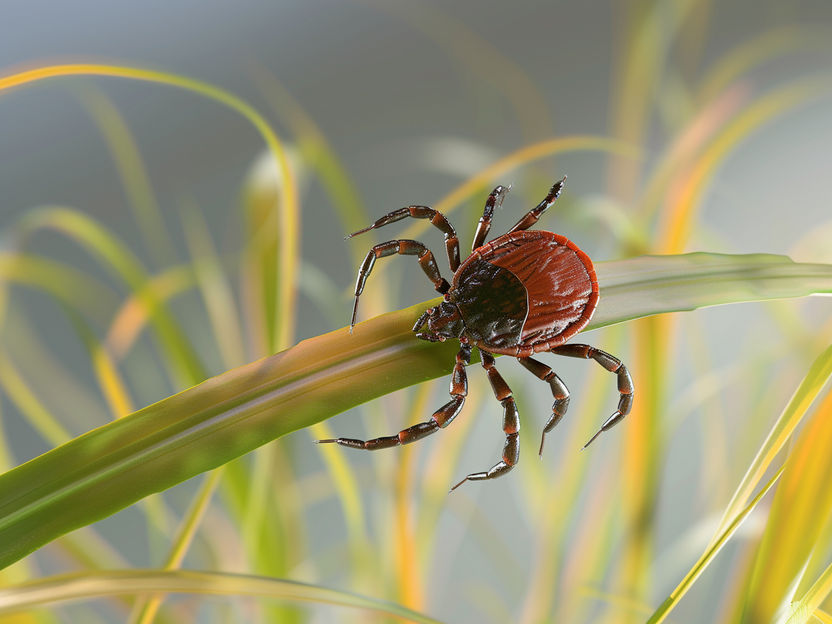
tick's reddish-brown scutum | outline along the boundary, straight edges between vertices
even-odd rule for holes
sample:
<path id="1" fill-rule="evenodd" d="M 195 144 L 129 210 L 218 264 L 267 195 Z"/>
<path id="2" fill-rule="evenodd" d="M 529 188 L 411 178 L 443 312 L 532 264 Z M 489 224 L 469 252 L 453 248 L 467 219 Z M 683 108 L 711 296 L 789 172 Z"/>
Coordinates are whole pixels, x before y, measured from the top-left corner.
<path id="1" fill-rule="evenodd" d="M 491 352 L 524 357 L 562 344 L 584 327 L 591 318 L 598 301 L 598 284 L 592 263 L 588 256 L 573 243 L 564 237 L 547 231 L 517 231 L 500 237 L 476 250 L 460 269 L 460 275 L 465 273 L 465 264 L 477 259 L 510 271 L 525 286 L 528 312 L 520 333 L 518 344 L 509 346 L 482 344 Z"/>

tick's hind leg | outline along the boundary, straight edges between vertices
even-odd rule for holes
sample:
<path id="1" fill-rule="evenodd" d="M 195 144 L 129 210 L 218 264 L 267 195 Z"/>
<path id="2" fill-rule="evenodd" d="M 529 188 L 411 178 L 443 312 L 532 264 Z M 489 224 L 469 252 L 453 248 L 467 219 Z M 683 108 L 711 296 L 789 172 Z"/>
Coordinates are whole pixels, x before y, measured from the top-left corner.
<path id="1" fill-rule="evenodd" d="M 566 413 L 569 403 L 569 392 L 567 387 L 555 372 L 550 367 L 532 358 L 529 357 L 525 358 L 518 358 L 519 363 L 540 379 L 548 383 L 551 389 L 554 400 L 552 407 L 552 414 L 549 418 L 542 432 L 539 453 L 542 458 L 542 455 L 546 434 L 552 430 L 560 421 Z"/>
<path id="2" fill-rule="evenodd" d="M 553 204 L 558 197 L 566 181 L 566 175 L 562 179 L 554 184 L 545 198 L 539 204 L 520 219 L 509 231 L 508 233 L 527 229 L 535 224 L 543 213 Z"/>
<path id="3" fill-rule="evenodd" d="M 452 399 L 433 414 L 430 420 L 417 424 L 402 430 L 396 435 L 377 438 L 365 441 L 356 439 L 343 438 L 318 440 L 317 443 L 336 443 L 343 446 L 369 450 L 376 450 L 411 443 L 447 426 L 461 411 L 468 389 L 465 366 L 470 362 L 471 348 L 469 344 L 463 344 L 457 354 L 449 391 Z"/>
<path id="4" fill-rule="evenodd" d="M 633 401 L 634 386 L 629 372 L 619 359 L 603 351 L 585 344 L 570 344 L 553 348 L 551 352 L 559 355 L 594 360 L 608 371 L 616 373 L 618 390 L 620 394 L 618 408 L 604 423 L 597 433 L 585 444 L 583 448 L 587 447 L 603 432 L 608 430 L 621 421 L 630 411 Z"/>
<path id="5" fill-rule="evenodd" d="M 376 259 L 397 254 L 418 256 L 419 264 L 426 275 L 433 283 L 435 288 L 439 293 L 444 294 L 450 289 L 450 285 L 441 275 L 432 252 L 428 249 L 420 241 L 406 240 L 391 240 L 374 246 L 368 253 L 359 269 L 355 289 L 355 300 L 350 325 L 350 333 L 355 323 L 359 298 L 363 290 L 365 283 L 375 263 Z"/>
<path id="6" fill-rule="evenodd" d="M 466 481 L 482 480 L 496 478 L 508 472 L 519 461 L 519 415 L 510 389 L 494 365 L 494 358 L 491 354 L 481 350 L 482 364 L 487 373 L 496 398 L 500 401 L 503 407 L 503 430 L 505 434 L 505 443 L 501 461 L 496 464 L 488 471 L 469 474 L 461 481 L 450 489 L 454 490 Z"/>

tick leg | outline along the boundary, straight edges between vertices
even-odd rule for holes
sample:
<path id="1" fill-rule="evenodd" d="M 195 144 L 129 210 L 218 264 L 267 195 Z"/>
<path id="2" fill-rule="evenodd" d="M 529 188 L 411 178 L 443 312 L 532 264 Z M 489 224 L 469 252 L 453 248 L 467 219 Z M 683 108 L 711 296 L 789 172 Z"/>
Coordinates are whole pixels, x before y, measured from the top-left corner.
<path id="1" fill-rule="evenodd" d="M 503 430 L 505 434 L 505 443 L 501 460 L 486 472 L 481 472 L 469 474 L 461 481 L 452 487 L 452 491 L 467 481 L 485 480 L 498 477 L 509 471 L 519 461 L 519 416 L 511 390 L 494 365 L 494 358 L 491 354 L 481 350 L 482 364 L 487 373 L 496 398 L 503 405 Z"/>
<path id="2" fill-rule="evenodd" d="M 494 210 L 500 206 L 511 187 L 505 187 L 500 185 L 495 188 L 489 196 L 485 205 L 483 215 L 479 220 L 472 247 L 472 251 L 483 245 L 490 229 Z"/>
<path id="3" fill-rule="evenodd" d="M 630 375 L 626 367 L 620 360 L 608 353 L 585 344 L 570 344 L 553 348 L 551 352 L 560 355 L 594 360 L 608 371 L 616 373 L 618 390 L 620 394 L 618 408 L 604 423 L 597 433 L 585 444 L 583 448 L 587 447 L 603 432 L 608 430 L 618 423 L 630 412 L 633 401 L 634 386 Z"/>
<path id="4" fill-rule="evenodd" d="M 562 179 L 554 184 L 545 198 L 536 207 L 531 210 L 514 225 L 509 231 L 509 233 L 527 229 L 535 224 L 543 213 L 553 204 L 558 197 L 566 181 L 566 175 Z"/>
<path id="5" fill-rule="evenodd" d="M 518 362 L 533 374 L 550 385 L 554 401 L 552 408 L 552 413 L 545 426 L 542 433 L 539 451 L 541 458 L 546 434 L 552 430 L 560 421 L 566 413 L 570 400 L 568 388 L 559 377 L 551 368 L 540 362 L 532 358 L 518 358 Z"/>
<path id="6" fill-rule="evenodd" d="M 374 246 L 368 253 L 359 270 L 355 288 L 355 300 L 350 325 L 350 333 L 355 323 L 359 297 L 363 291 L 365 283 L 375 263 L 376 259 L 397 254 L 418 256 L 419 263 L 427 277 L 433 282 L 435 288 L 439 293 L 444 294 L 450 289 L 450 285 L 441 275 L 432 252 L 419 241 L 406 240 L 391 240 Z"/>
<path id="7" fill-rule="evenodd" d="M 459 240 L 454 228 L 444 215 L 432 208 L 426 206 L 414 205 L 393 211 L 380 218 L 373 224 L 346 237 L 349 238 L 400 220 L 406 218 L 430 219 L 431 224 L 443 231 L 447 255 L 451 271 L 455 273 L 460 264 Z"/>
<path id="8" fill-rule="evenodd" d="M 340 445 L 359 449 L 374 450 L 411 443 L 447 426 L 458 415 L 461 410 L 468 392 L 467 376 L 465 366 L 470 363 L 471 347 L 467 344 L 462 344 L 456 356 L 456 360 L 451 379 L 449 392 L 451 400 L 434 413 L 429 420 L 412 426 L 402 430 L 396 435 L 377 438 L 365 441 L 356 439 L 343 438 L 318 440 L 317 443 L 336 443 Z"/>

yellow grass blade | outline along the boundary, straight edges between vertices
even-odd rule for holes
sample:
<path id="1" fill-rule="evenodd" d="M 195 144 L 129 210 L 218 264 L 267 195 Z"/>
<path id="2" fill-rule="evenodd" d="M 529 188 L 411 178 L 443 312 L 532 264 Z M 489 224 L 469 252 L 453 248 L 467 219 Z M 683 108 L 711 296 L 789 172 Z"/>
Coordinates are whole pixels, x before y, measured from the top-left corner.
<path id="1" fill-rule="evenodd" d="M 702 572 L 707 567 L 742 520 L 751 510 L 782 473 L 786 466 L 782 466 L 757 495 L 747 504 L 748 500 L 779 451 L 784 445 L 832 374 L 832 346 L 829 346 L 814 362 L 774 426 L 725 511 L 717 533 L 705 552 L 671 594 L 651 617 L 648 624 L 657 624 L 664 620 Z"/>
<path id="2" fill-rule="evenodd" d="M 5 354 L 0 349 L 0 385 L 7 395 L 17 407 L 26 417 L 29 422 L 47 442 L 54 446 L 59 446 L 73 437 L 56 418 L 45 407 Z"/>
<path id="3" fill-rule="evenodd" d="M 149 321 L 149 311 L 143 303 L 148 296 L 133 292 L 126 298 L 113 316 L 104 342 L 117 360 L 125 358 L 139 336 Z M 165 302 L 170 300 L 194 287 L 196 283 L 196 277 L 192 266 L 181 265 L 168 268 L 163 272 L 149 278 L 145 288 L 151 292 L 161 301 Z"/>
<path id="4" fill-rule="evenodd" d="M 744 620 L 756 622 L 785 622 L 822 530 L 832 517 L 832 458 L 830 443 L 832 439 L 832 392 L 829 392 L 806 421 L 797 439 L 790 449 L 783 476 L 774 498 L 762 540 L 758 549 L 745 594 Z"/>
<path id="5" fill-rule="evenodd" d="M 222 476 L 222 469 L 217 469 L 207 475 L 200 487 L 172 542 L 172 547 L 164 566 L 164 570 L 173 570 L 179 568 L 200 524 L 218 484 Z M 141 600 L 135 603 L 133 610 L 134 615 L 131 619 L 131 623 L 142 624 L 150 624 L 154 619 L 163 600 L 159 597 L 154 597 L 149 600 Z"/>
<path id="6" fill-rule="evenodd" d="M 832 564 L 830 564 L 817 579 L 800 601 L 793 603 L 790 608 L 790 614 L 786 620 L 786 624 L 801 624 L 807 621 L 810 615 L 813 615 L 823 622 L 832 622 L 832 617 L 820 610 L 820 606 L 832 592 Z"/>
<path id="7" fill-rule="evenodd" d="M 666 201 L 670 209 L 664 213 L 659 236 L 659 249 L 664 253 L 680 253 L 685 250 L 701 196 L 707 189 L 710 180 L 726 156 L 747 136 L 775 117 L 832 88 L 829 80 L 806 79 L 779 89 L 757 100 L 733 120 L 707 148 L 695 163 L 677 191 L 673 192 Z"/>
<path id="8" fill-rule="evenodd" d="M 629 158 L 638 158 L 641 152 L 633 145 L 601 136 L 585 135 L 575 135 L 551 139 L 523 147 L 507 155 L 468 179 L 433 205 L 433 208 L 447 215 L 479 193 L 497 178 L 517 169 L 523 165 L 553 155 L 573 152 L 596 151 L 604 153 L 616 154 Z M 403 237 L 414 238 L 431 226 L 421 220 L 404 229 Z M 376 272 L 383 270 L 385 265 L 378 265 Z"/>
<path id="9" fill-rule="evenodd" d="M 299 206 L 296 186 L 282 144 L 265 119 L 251 106 L 231 93 L 209 84 L 183 76 L 141 68 L 98 64 L 68 64 L 40 67 L 0 78 L 0 91 L 33 83 L 46 79 L 62 76 L 96 75 L 117 77 L 169 85 L 193 92 L 214 100 L 236 111 L 252 123 L 264 139 L 279 168 L 278 177 L 281 181 L 278 237 L 279 241 L 279 264 L 283 272 L 275 299 L 278 309 L 294 310 L 296 291 L 294 283 L 299 241 Z M 276 348 L 283 348 L 289 344 L 294 329 L 290 324 L 277 328 Z"/>
<path id="10" fill-rule="evenodd" d="M 333 208 L 340 219 L 345 233 L 357 231 L 372 222 L 360 196 L 347 171 L 319 127 L 287 90 L 268 70 L 260 66 L 255 66 L 252 71 L 258 87 L 267 99 L 276 115 L 286 120 L 296 137 L 296 144 L 306 166 L 315 171 L 324 189 L 329 197 Z M 363 258 L 363 253 L 353 259 L 358 264 Z"/>
<path id="11" fill-rule="evenodd" d="M 826 612 L 819 609 L 816 609 L 812 614 L 816 621 L 820 622 L 823 624 L 832 624 L 832 615 Z M 790 621 L 789 624 L 793 624 Z"/>
<path id="12" fill-rule="evenodd" d="M 211 325 L 214 338 L 218 346 L 225 368 L 231 368 L 244 364 L 243 334 L 235 302 L 235 296 L 217 254 L 207 225 L 201 212 L 194 206 L 188 204 L 183 209 L 182 217 L 185 235 L 193 263 L 193 269 Z"/>
<path id="13" fill-rule="evenodd" d="M 671 611 L 685 594 L 730 538 L 748 515 L 777 481 L 782 474 L 784 468 L 782 466 L 763 487 L 750 503 L 728 522 L 723 531 L 719 533 L 697 563 L 693 567 L 665 601 L 660 606 L 647 621 L 647 624 L 659 624 L 665 620 Z"/>
<path id="14" fill-rule="evenodd" d="M 832 345 L 818 356 L 784 410 L 773 426 L 726 508 L 719 528 L 725 527 L 729 518 L 735 515 L 752 493 L 778 454 L 782 450 L 827 381 L 832 374 Z"/>
<path id="15" fill-rule="evenodd" d="M 796 52 L 804 50 L 813 50 L 828 51 L 830 47 L 830 30 L 814 28 L 804 24 L 800 25 L 786 25 L 767 31 L 756 37 L 744 41 L 734 49 L 721 56 L 706 73 L 699 89 L 699 101 L 706 101 L 712 99 L 729 84 L 756 67 L 762 65 L 765 61 L 782 56 L 789 52 Z"/>
<path id="16" fill-rule="evenodd" d="M 148 278 L 139 261 L 118 238 L 84 213 L 65 207 L 45 207 L 25 214 L 18 224 L 17 232 L 19 241 L 24 242 L 40 229 L 53 229 L 75 240 L 81 246 L 99 258 L 105 268 L 123 280 L 134 293 L 141 298 L 159 338 L 159 343 L 168 356 L 181 385 L 188 386 L 203 380 L 207 375 L 192 346 L 168 309 L 147 286 Z"/>
<path id="17" fill-rule="evenodd" d="M 114 418 L 122 418 L 135 410 L 134 405 L 121 375 L 107 346 L 100 341 L 81 319 L 77 319 L 75 324 L 89 352 L 94 372 L 104 397 L 109 405 L 111 413 Z"/>

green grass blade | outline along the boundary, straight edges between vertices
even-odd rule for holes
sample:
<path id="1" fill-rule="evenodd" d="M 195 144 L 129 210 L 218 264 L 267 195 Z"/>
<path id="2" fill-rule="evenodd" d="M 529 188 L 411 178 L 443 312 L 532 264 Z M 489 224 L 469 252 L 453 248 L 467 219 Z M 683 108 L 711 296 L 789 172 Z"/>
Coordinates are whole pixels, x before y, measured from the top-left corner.
<path id="1" fill-rule="evenodd" d="M 20 244 L 24 242 L 37 230 L 46 228 L 53 229 L 77 241 L 80 246 L 99 258 L 103 265 L 122 279 L 139 298 L 145 307 L 158 335 L 160 343 L 174 365 L 180 384 L 187 386 L 203 380 L 207 375 L 198 357 L 171 313 L 151 289 L 147 288 L 149 279 L 139 261 L 118 238 L 84 213 L 65 207 L 53 206 L 31 211 L 20 220 L 17 232 Z"/>
<path id="2" fill-rule="evenodd" d="M 782 448 L 832 374 L 832 347 L 829 347 L 817 357 L 760 449 L 755 459 L 726 509 L 716 535 L 704 553 L 676 588 L 651 617 L 649 624 L 658 624 L 663 621 L 702 572 L 710 563 L 747 513 L 755 506 L 765 491 L 771 487 L 775 478 L 780 476 L 789 464 L 780 467 L 774 476 L 747 506 L 746 503 L 778 453 Z"/>
<path id="3" fill-rule="evenodd" d="M 832 265 L 797 263 L 785 256 L 768 254 L 721 254 L 696 252 L 686 254 L 658 256 L 647 255 L 625 260 L 596 264 L 597 275 L 602 288 L 602 302 L 592 319 L 591 327 L 599 327 L 646 316 L 674 311 L 687 311 L 714 305 L 832 293 Z"/>
<path id="4" fill-rule="evenodd" d="M 30 84 L 55 77 L 89 75 L 117 77 L 173 86 L 192 92 L 213 100 L 237 112 L 249 121 L 260 134 L 274 157 L 277 170 L 277 177 L 281 182 L 279 192 L 278 228 L 279 250 L 278 266 L 287 271 L 287 278 L 280 281 L 276 296 L 278 313 L 275 317 L 290 320 L 294 310 L 296 293 L 293 270 L 298 255 L 300 214 L 296 185 L 281 142 L 266 120 L 249 104 L 229 92 L 204 82 L 178 75 L 136 67 L 96 64 L 67 64 L 38 67 L 14 74 L 0 77 L 0 91 Z M 286 347 L 290 342 L 294 327 L 287 323 L 277 328 L 276 344 Z"/>
<path id="5" fill-rule="evenodd" d="M 174 251 L 175 247 L 170 235 L 154 192 L 147 169 L 127 123 L 117 108 L 107 95 L 92 84 L 87 84 L 76 90 L 77 96 L 84 105 L 103 136 L 126 195 L 133 216 L 144 244 L 157 266 L 162 267 L 174 264 L 176 256 Z"/>
<path id="6" fill-rule="evenodd" d="M 124 570 L 125 571 L 89 572 L 62 575 L 0 589 L 0 615 L 12 613 L 65 601 L 138 594 L 191 594 L 259 597 L 272 600 L 308 602 L 363 609 L 423 624 L 440 624 L 437 620 L 392 603 L 315 585 L 285 580 L 238 574 L 188 571 Z"/>
<path id="7" fill-rule="evenodd" d="M 770 479 L 744 509 L 731 519 L 725 528 L 715 539 L 700 559 L 671 594 L 652 615 L 647 621 L 647 624 L 659 624 L 664 621 L 670 612 L 727 542 L 744 520 L 781 476 L 784 469 L 782 466 Z"/>
<path id="8" fill-rule="evenodd" d="M 357 326 L 352 336 L 345 328 L 304 341 L 281 353 L 227 372 L 77 438 L 0 476 L 0 564 L 3 568 L 57 536 L 111 514 L 137 500 L 234 459 L 278 437 L 323 420 L 349 408 L 398 389 L 450 373 L 456 348 L 452 343 L 428 343 L 414 338 L 410 327 L 426 305 L 422 304 L 374 318 Z M 590 329 L 636 317 L 724 303 L 832 292 L 832 265 L 797 264 L 785 257 L 689 254 L 676 257 L 643 258 L 599 264 L 602 299 Z"/>
<path id="9" fill-rule="evenodd" d="M 790 448 L 784 475 L 772 502 L 762 540 L 757 550 L 754 565 L 747 576 L 743 620 L 757 622 L 785 622 L 814 554 L 823 559 L 827 558 L 821 537 L 832 515 L 832 490 L 828 487 L 832 476 L 832 456 L 829 452 L 829 441 L 832 436 L 832 393 L 828 393 L 811 414 L 803 419 L 803 426 Z M 832 357 L 832 347 L 825 352 Z"/>

